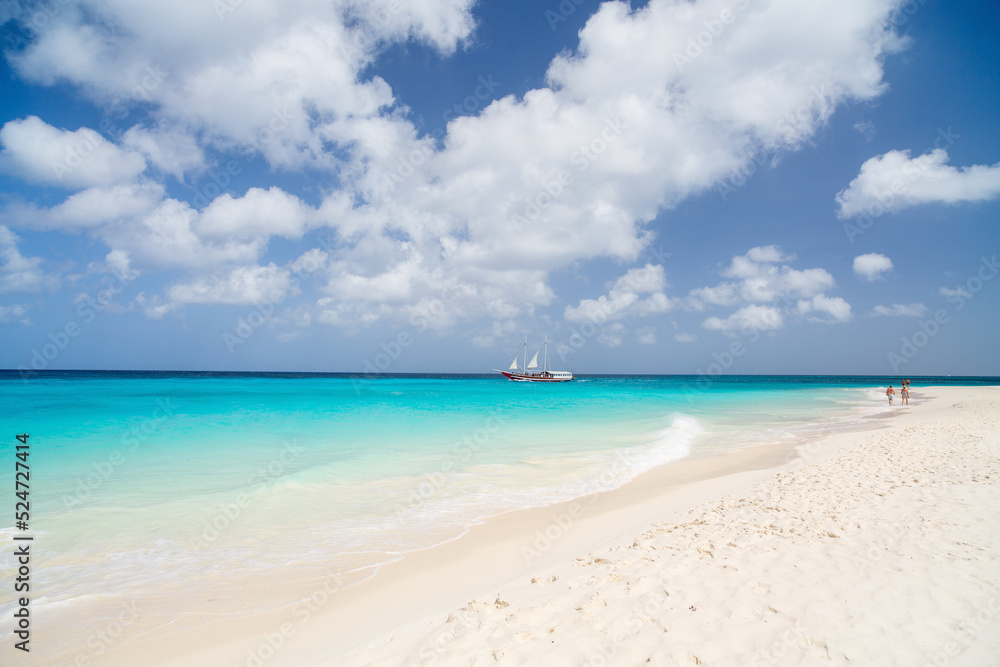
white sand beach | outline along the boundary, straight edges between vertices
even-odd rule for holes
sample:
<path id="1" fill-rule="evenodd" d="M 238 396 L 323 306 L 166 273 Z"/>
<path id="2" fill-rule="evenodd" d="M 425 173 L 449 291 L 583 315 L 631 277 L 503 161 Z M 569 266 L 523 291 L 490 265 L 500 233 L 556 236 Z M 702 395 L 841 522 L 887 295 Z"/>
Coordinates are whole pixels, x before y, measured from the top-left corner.
<path id="1" fill-rule="evenodd" d="M 687 461 L 650 472 L 617 491 L 493 518 L 456 541 L 407 556 L 362 585 L 339 589 L 336 574 L 317 584 L 315 595 L 294 608 L 248 619 L 232 619 L 158 638 L 128 642 L 89 660 L 90 665 L 379 665 L 995 665 L 1000 664 L 1000 478 L 1000 387 L 914 388 L 912 406 L 898 407 L 873 430 L 842 433 L 801 446 L 795 454 L 768 446 L 703 461 Z"/>

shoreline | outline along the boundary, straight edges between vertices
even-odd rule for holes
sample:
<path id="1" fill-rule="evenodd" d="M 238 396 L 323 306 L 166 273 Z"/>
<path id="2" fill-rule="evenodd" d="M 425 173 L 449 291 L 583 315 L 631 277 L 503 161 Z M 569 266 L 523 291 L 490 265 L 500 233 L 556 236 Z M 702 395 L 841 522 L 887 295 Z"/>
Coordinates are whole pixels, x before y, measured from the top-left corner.
<path id="1" fill-rule="evenodd" d="M 842 442 L 886 426 L 877 415 L 860 425 L 799 444 L 756 446 L 709 458 L 684 459 L 646 472 L 617 489 L 545 506 L 511 511 L 487 519 L 456 538 L 421 550 L 406 552 L 401 559 L 382 566 L 374 576 L 344 589 L 335 573 L 317 583 L 312 596 L 292 607 L 245 617 L 221 620 L 193 629 L 126 643 L 94 658 L 93 665 L 123 665 L 155 654 L 163 659 L 156 664 L 253 664 L 253 655 L 276 653 L 261 664 L 314 664 L 334 654 L 342 654 L 443 609 L 454 608 L 483 591 L 557 566 L 575 556 L 622 541 L 669 516 L 679 516 L 685 509 L 739 488 L 750 486 L 801 460 L 793 451 L 811 443 Z M 907 408 L 895 406 L 893 417 Z"/>
<path id="2" fill-rule="evenodd" d="M 472 527 L 462 536 L 426 549 L 406 553 L 402 559 L 383 566 L 376 575 L 355 586 L 340 589 L 335 573 L 315 583 L 314 595 L 291 607 L 246 617 L 225 619 L 195 628 L 117 645 L 87 661 L 92 665 L 286 665 L 409 664 L 403 645 L 428 652 L 426 664 L 472 664 L 472 657 L 454 658 L 467 636 L 440 647 L 429 637 L 454 636 L 456 628 L 473 626 L 453 625 L 441 636 L 442 622 L 469 615 L 470 600 L 496 600 L 488 605 L 497 614 L 508 605 L 504 591 L 538 587 L 538 583 L 561 577 L 586 555 L 640 543 L 653 526 L 682 521 L 699 508 L 753 488 L 778 484 L 783 475 L 822 466 L 843 450 L 853 451 L 872 438 L 889 437 L 950 417 L 961 400 L 985 396 L 1000 405 L 1000 389 L 993 387 L 926 387 L 912 395 L 921 400 L 914 410 L 897 404 L 889 415 L 875 415 L 864 430 L 851 429 L 793 445 L 758 446 L 711 458 L 683 460 L 646 472 L 615 490 L 546 506 L 507 512 Z M 73 663 L 63 656 L 60 665 Z"/>

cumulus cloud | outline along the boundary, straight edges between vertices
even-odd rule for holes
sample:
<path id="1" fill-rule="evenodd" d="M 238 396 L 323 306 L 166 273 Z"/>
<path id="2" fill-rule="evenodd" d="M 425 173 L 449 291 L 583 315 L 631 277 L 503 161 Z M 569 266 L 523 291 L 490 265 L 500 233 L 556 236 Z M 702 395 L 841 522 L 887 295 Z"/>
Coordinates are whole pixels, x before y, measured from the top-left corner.
<path id="1" fill-rule="evenodd" d="M 894 2 L 804 6 L 783 0 L 746 7 L 747 14 L 727 28 L 724 47 L 708 49 L 691 63 L 678 64 L 674 58 L 729 2 L 674 3 L 654 0 L 639 10 L 617 2 L 604 3 L 581 32 L 578 48 L 551 61 L 546 87 L 494 101 L 476 114 L 451 120 L 442 148 L 399 127 L 370 123 L 354 136 L 356 150 L 371 157 L 353 176 L 364 202 L 338 218 L 337 229 L 343 236 L 403 234 L 421 259 L 422 272 L 407 274 L 412 282 L 440 271 L 455 273 L 470 267 L 500 271 L 513 266 L 539 272 L 543 282 L 550 271 L 600 256 L 634 262 L 652 238 L 645 226 L 660 210 L 714 186 L 747 166 L 759 153 L 797 149 L 845 100 L 873 98 L 881 93 L 881 59 L 900 45 L 894 34 L 881 28 Z M 608 294 L 567 308 L 567 319 L 591 317 L 596 309 L 614 314 L 629 306 Z M 819 270 L 808 274 L 790 273 L 785 280 L 802 284 L 796 295 L 808 299 L 833 284 L 828 273 Z M 387 272 L 378 262 L 351 261 L 349 271 L 368 281 Z M 776 259 L 762 250 L 756 260 Z M 532 286 L 510 284 L 516 292 Z"/>
<path id="2" fill-rule="evenodd" d="M 651 326 L 648 326 L 637 329 L 636 334 L 638 342 L 642 344 L 652 345 L 656 343 L 656 328 Z"/>
<path id="3" fill-rule="evenodd" d="M 103 228 L 99 233 L 107 244 L 113 248 L 125 251 L 138 263 L 156 268 L 181 268 L 209 270 L 228 265 L 245 265 L 256 261 L 266 245 L 266 238 L 259 236 L 246 236 L 221 239 L 205 239 L 197 233 L 199 213 L 188 204 L 174 199 L 165 199 L 147 214 L 126 225 L 114 225 Z"/>
<path id="4" fill-rule="evenodd" d="M 851 307 L 842 297 L 828 297 L 822 294 L 817 294 L 810 300 L 800 300 L 797 305 L 797 309 L 800 314 L 808 315 L 807 320 L 817 322 L 846 322 L 853 318 Z M 825 313 L 825 317 L 818 316 Z"/>
<path id="5" fill-rule="evenodd" d="M 783 253 L 777 246 L 763 246 L 753 248 L 744 255 L 733 257 L 728 267 L 721 272 L 722 277 L 736 279 L 711 287 L 694 288 L 689 294 L 687 305 L 694 310 L 704 310 L 707 305 L 731 306 L 740 302 L 767 303 L 780 299 L 789 300 L 793 298 L 811 298 L 834 286 L 835 282 L 831 274 L 822 268 L 796 270 L 785 263 L 777 267 L 776 263 L 794 261 L 795 255 Z"/>
<path id="6" fill-rule="evenodd" d="M 162 319 L 168 314 L 177 310 L 182 305 L 179 303 L 166 302 L 161 295 L 156 295 L 147 297 L 144 291 L 136 295 L 136 302 L 148 318 L 157 320 Z"/>
<path id="7" fill-rule="evenodd" d="M 918 317 L 927 314 L 927 308 L 923 303 L 905 304 L 901 304 L 895 303 L 890 306 L 878 305 L 874 307 L 872 315 L 881 316 L 906 317 Z"/>
<path id="8" fill-rule="evenodd" d="M 887 256 L 876 253 L 868 253 L 854 258 L 853 265 L 854 273 L 859 277 L 869 281 L 873 281 L 881 277 L 883 273 L 887 272 L 893 269 L 892 261 Z"/>
<path id="9" fill-rule="evenodd" d="M 15 210 L 14 214 L 27 226 L 39 229 L 54 229 L 66 231 L 77 231 L 123 221 L 135 221 L 152 212 L 163 199 L 165 191 L 159 183 L 146 182 L 89 188 L 73 194 L 61 203 L 47 210 L 33 210 L 20 213 Z"/>
<path id="10" fill-rule="evenodd" d="M 140 274 L 140 272 L 132 268 L 130 259 L 127 253 L 121 250 L 113 250 L 108 253 L 103 262 L 98 262 L 92 263 L 88 266 L 88 270 L 93 273 L 105 273 L 110 274 L 124 281 L 131 281 L 137 278 Z"/>
<path id="11" fill-rule="evenodd" d="M 629 315 L 642 316 L 666 312 L 672 307 L 670 301 L 663 291 L 668 285 L 662 265 L 647 264 L 641 268 L 632 269 L 609 285 L 609 293 L 596 299 L 584 299 L 575 307 L 567 306 L 564 312 L 565 319 L 572 322 L 587 322 L 600 323 L 617 320 Z M 643 299 L 642 294 L 650 295 Z"/>
<path id="12" fill-rule="evenodd" d="M 194 137 L 179 128 L 163 125 L 150 129 L 138 126 L 131 127 L 124 135 L 122 142 L 124 146 L 144 155 L 150 163 L 165 173 L 172 175 L 179 181 L 183 181 L 185 173 L 202 168 L 205 160 L 203 152 Z"/>
<path id="13" fill-rule="evenodd" d="M 256 304 L 266 302 L 280 302 L 290 293 L 297 293 L 297 288 L 293 286 L 290 272 L 272 263 L 266 266 L 250 266 L 240 267 L 221 275 L 208 278 L 200 278 L 190 282 L 172 285 L 167 291 L 168 298 L 175 303 L 226 304 Z"/>
<path id="14" fill-rule="evenodd" d="M 118 171 L 77 185 L 96 189 L 48 221 L 52 227 L 88 230 L 143 271 L 179 267 L 200 273 L 184 296 L 228 294 L 213 277 L 263 263 L 271 235 L 298 240 L 311 228 L 328 225 L 338 240 L 322 268 L 325 278 L 315 320 L 352 330 L 389 317 L 443 327 L 468 318 L 490 318 L 504 326 L 554 302 L 550 273 L 595 257 L 635 262 L 653 239 L 648 225 L 659 213 L 740 173 L 762 156 L 803 147 L 839 105 L 881 95 L 883 58 L 902 46 L 887 20 L 900 0 L 850 0 L 810 3 L 788 0 L 755 3 L 651 1 L 636 10 L 623 2 L 604 2 L 579 33 L 578 45 L 551 60 L 542 87 L 516 97 L 490 76 L 468 83 L 481 108 L 449 121 L 442 136 L 421 135 L 386 81 L 370 73 L 380 53 L 391 44 L 414 39 L 448 55 L 471 36 L 471 0 L 305 2 L 264 0 L 206 21 L 206 6 L 162 2 L 137 13 L 106 3 L 94 11 L 60 11 L 11 61 L 18 74 L 34 84 L 69 82 L 101 103 L 143 108 L 144 121 L 125 132 L 121 147 L 104 140 Z M 154 195 L 139 185 L 145 168 L 180 178 L 202 167 L 207 152 L 261 155 L 273 169 L 317 169 L 336 184 L 315 207 L 276 187 L 222 196 L 204 207 Z M 796 270 L 779 265 L 793 260 L 771 246 L 761 246 L 727 276 L 731 281 L 691 296 L 702 308 L 770 303 L 779 298 L 810 300 L 834 284 L 823 269 Z M 672 304 L 662 291 L 624 284 L 564 310 L 572 322 L 604 310 L 610 319 L 665 312 Z M 687 52 L 691 43 L 725 8 L 736 17 L 696 58 Z M 171 304 L 147 298 L 147 311 L 159 314 Z M 104 219 L 99 214 L 101 199 L 113 202 Z M 28 159 L 17 147 L 8 159 Z M 130 183 L 136 191 L 107 190 Z"/>
<path id="15" fill-rule="evenodd" d="M 730 331 L 734 330 L 749 331 L 764 331 L 780 329 L 784 323 L 784 317 L 779 309 L 771 306 L 750 305 L 738 310 L 725 319 L 710 317 L 704 321 L 703 326 L 707 329 Z"/>
<path id="16" fill-rule="evenodd" d="M 693 343 L 698 339 L 695 335 L 685 332 L 681 332 L 683 333 L 676 334 L 674 338 L 677 342 L 684 343 Z"/>
<path id="17" fill-rule="evenodd" d="M 333 165 L 339 161 L 324 143 L 343 139 L 354 123 L 377 117 L 394 102 L 390 87 L 379 77 L 360 76 L 387 44 L 413 39 L 448 54 L 470 35 L 474 25 L 470 12 L 472 0 L 440 0 L 405 4 L 388 0 L 317 3 L 306 0 L 256 2 L 252 5 L 168 3 L 132 11 L 116 4 L 66 1 L 63 10 L 53 14 L 25 49 L 9 58 L 18 73 L 29 81 L 49 85 L 64 81 L 77 85 L 101 101 L 116 101 L 120 107 L 146 103 L 159 123 L 195 129 L 220 146 L 239 144 L 264 154 L 272 165 Z M 182 171 L 196 156 L 192 150 L 174 156 L 149 142 L 149 133 L 131 139 L 168 173 Z"/>
<path id="18" fill-rule="evenodd" d="M 832 274 L 821 268 L 797 270 L 786 264 L 795 260 L 796 255 L 783 252 L 777 245 L 753 247 L 746 254 L 733 257 L 728 267 L 721 271 L 720 275 L 731 280 L 712 287 L 694 288 L 684 302 L 687 308 L 700 312 L 712 306 L 730 306 L 742 303 L 752 305 L 741 308 L 727 318 L 709 317 L 702 325 L 709 329 L 728 331 L 739 329 L 775 330 L 784 325 L 786 315 L 794 314 L 816 322 L 847 322 L 852 316 L 850 304 L 840 297 L 828 297 L 824 292 L 836 286 Z M 755 307 L 759 304 L 772 304 L 777 302 L 778 306 Z"/>
<path id="19" fill-rule="evenodd" d="M 204 237 L 255 237 L 277 235 L 289 238 L 300 238 L 310 221 L 315 215 L 315 211 L 296 197 L 276 187 L 266 190 L 251 187 L 242 197 L 234 198 L 228 194 L 224 194 L 215 199 L 210 205 L 201 211 L 194 225 L 197 232 Z"/>
<path id="20" fill-rule="evenodd" d="M 58 282 L 57 278 L 46 274 L 42 268 L 43 259 L 39 257 L 26 257 L 22 255 L 17 246 L 19 239 L 7 226 L 0 225 L 0 294 L 27 292 L 37 292 L 45 288 L 55 287 Z"/>
<path id="21" fill-rule="evenodd" d="M 922 204 L 935 203 L 955 204 L 962 202 L 986 201 L 1000 196 L 1000 163 L 992 165 L 976 165 L 959 168 L 949 165 L 949 156 L 943 148 L 912 158 L 909 151 L 893 150 L 867 160 L 862 166 L 858 176 L 836 196 L 839 218 L 849 218 L 864 213 L 874 217 Z"/>
<path id="22" fill-rule="evenodd" d="M 34 115 L 24 119 L 8 121 L 0 130 L 0 143 L 4 147 L 0 153 L 0 169 L 31 182 L 61 186 L 70 189 L 112 185 L 133 180 L 146 169 L 146 162 L 140 153 L 125 150 L 108 141 L 94 130 L 87 128 L 70 131 L 55 128 Z"/>

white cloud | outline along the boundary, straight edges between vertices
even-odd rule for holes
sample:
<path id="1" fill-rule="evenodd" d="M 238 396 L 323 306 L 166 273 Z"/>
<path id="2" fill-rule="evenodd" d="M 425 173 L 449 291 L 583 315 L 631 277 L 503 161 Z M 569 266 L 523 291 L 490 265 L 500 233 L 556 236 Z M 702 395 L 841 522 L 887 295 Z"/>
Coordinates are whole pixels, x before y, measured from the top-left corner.
<path id="1" fill-rule="evenodd" d="M 164 197 L 164 189 L 160 184 L 149 182 L 90 188 L 74 194 L 58 205 L 46 211 L 38 211 L 33 214 L 28 224 L 33 227 L 44 229 L 70 230 L 99 227 L 108 223 L 139 218 L 152 212 Z"/>
<path id="2" fill-rule="evenodd" d="M 113 250 L 107 254 L 103 262 L 89 264 L 88 269 L 94 273 L 108 273 L 124 281 L 132 281 L 140 275 L 140 272 L 133 269 L 130 265 L 130 259 L 127 253 L 121 250 Z"/>
<path id="3" fill-rule="evenodd" d="M 228 238 L 224 240 L 206 240 L 197 234 L 198 213 L 187 204 L 173 199 L 165 199 L 147 214 L 129 224 L 108 226 L 99 231 L 102 237 L 111 248 L 125 251 L 138 264 L 161 268 L 213 269 L 230 265 L 245 265 L 256 262 L 267 241 L 262 236 Z"/>
<path id="4" fill-rule="evenodd" d="M 629 315 L 642 316 L 666 312 L 672 307 L 670 301 L 662 291 L 668 286 L 662 265 L 647 264 L 643 267 L 632 269 L 609 286 L 609 293 L 596 299 L 584 299 L 575 307 L 567 306 L 563 315 L 568 321 L 601 323 L 616 320 Z M 650 294 L 645 298 L 641 298 L 642 294 Z"/>
<path id="5" fill-rule="evenodd" d="M 146 5 L 138 12 L 127 3 L 111 2 L 94 7 L 68 0 L 65 5 L 77 5 L 52 14 L 25 49 L 10 58 L 17 72 L 28 81 L 50 85 L 64 80 L 90 92 L 95 98 L 125 108 L 138 103 L 148 104 L 159 122 L 197 131 L 219 146 L 241 144 L 262 152 L 273 165 L 334 165 L 339 161 L 324 145 L 346 126 L 375 117 L 394 102 L 390 87 L 379 77 L 360 76 L 387 44 L 414 39 L 448 54 L 472 33 L 471 0 L 429 0 L 407 3 L 391 0 L 318 3 L 307 0 L 265 0 L 248 4 L 181 2 Z M 150 150 L 168 173 L 184 169 L 189 159 Z"/>
<path id="6" fill-rule="evenodd" d="M 686 332 L 681 332 L 683 333 L 676 334 L 674 338 L 677 342 L 684 343 L 692 343 L 697 340 L 697 336 Z"/>
<path id="7" fill-rule="evenodd" d="M 636 334 L 639 343 L 644 344 L 651 345 L 656 343 L 656 328 L 651 326 L 648 326 L 637 329 Z"/>
<path id="8" fill-rule="evenodd" d="M 5 226 L 0 225 L 0 294 L 28 292 L 37 292 L 45 288 L 52 288 L 58 284 L 58 279 L 45 273 L 41 267 L 43 260 L 39 257 L 26 257 L 21 254 L 17 246 L 19 238 Z"/>
<path id="9" fill-rule="evenodd" d="M 803 297 L 810 298 L 835 285 L 833 277 L 823 269 L 814 269 L 798 270 L 785 265 L 778 267 L 775 263 L 795 261 L 795 254 L 785 254 L 775 246 L 753 247 L 746 255 L 733 257 L 730 266 L 722 272 L 721 276 L 742 280 L 735 285 L 740 297 L 746 301 L 762 303 L 771 302 L 781 297 Z M 693 297 L 706 294 L 706 290 L 716 290 L 707 294 L 717 294 L 720 289 L 723 294 L 730 288 L 727 283 L 713 288 L 702 288 L 691 293 Z"/>
<path id="10" fill-rule="evenodd" d="M 708 305 L 732 306 L 741 301 L 753 303 L 769 303 L 781 299 L 788 301 L 794 298 L 811 298 L 836 285 L 833 277 L 826 270 L 819 268 L 802 270 L 794 269 L 787 265 L 775 266 L 777 262 L 794 261 L 795 255 L 782 253 L 776 246 L 754 247 L 744 255 L 733 257 L 729 266 L 720 273 L 724 277 L 735 279 L 739 282 L 724 282 L 712 287 L 695 288 L 690 292 L 686 304 L 693 309 L 701 312 Z"/>
<path id="11" fill-rule="evenodd" d="M 301 237 L 310 221 L 315 215 L 315 211 L 293 196 L 276 187 L 266 190 L 251 187 L 243 197 L 235 198 L 228 194 L 220 195 L 207 207 L 201 211 L 193 227 L 203 237 L 229 238 L 234 237 L 266 237 L 276 235 L 292 238 Z"/>
<path id="12" fill-rule="evenodd" d="M 854 258 L 853 265 L 854 273 L 859 277 L 869 281 L 873 281 L 881 277 L 882 274 L 893 269 L 892 261 L 887 256 L 876 253 L 868 253 Z"/>
<path id="13" fill-rule="evenodd" d="M 625 332 L 625 327 L 621 322 L 617 322 L 602 328 L 600 333 L 597 338 L 597 342 L 610 348 L 621 346 L 623 340 L 622 336 Z"/>
<path id="14" fill-rule="evenodd" d="M 271 235 L 297 239 L 314 226 L 330 225 L 339 241 L 322 268 L 328 280 L 316 309 L 317 319 L 352 331 L 383 318 L 415 319 L 437 328 L 480 316 L 505 324 L 554 302 L 550 273 L 595 257 L 635 262 L 653 238 L 647 224 L 661 211 L 723 182 L 764 154 L 774 156 L 804 146 L 840 104 L 876 98 L 882 91 L 882 60 L 902 45 L 886 21 L 899 0 L 729 2 L 654 0 L 634 11 L 623 2 L 604 2 L 580 32 L 578 47 L 552 59 L 543 88 L 501 98 L 513 84 L 487 77 L 471 82 L 455 102 L 474 97 L 478 108 L 449 122 L 442 140 L 420 135 L 386 81 L 367 73 L 385 46 L 412 39 L 449 54 L 472 35 L 471 0 L 442 0 L 323 3 L 264 0 L 235 7 L 217 20 L 204 4 L 158 3 L 139 12 L 110 3 L 96 11 L 60 11 L 12 61 L 19 75 L 34 83 L 69 82 L 106 105 L 117 97 L 124 108 L 140 104 L 150 117 L 124 134 L 133 159 L 179 177 L 198 167 L 207 151 L 259 153 L 275 168 L 325 170 L 336 186 L 316 209 L 277 188 L 224 196 L 200 210 L 168 198 L 151 205 L 142 192 L 116 200 L 120 217 L 107 221 L 77 201 L 59 228 L 84 226 L 140 269 L 187 268 L 215 275 L 260 263 Z M 793 260 L 770 245 L 751 250 L 745 258 L 759 274 L 743 278 L 692 296 L 692 305 L 768 304 L 779 298 L 811 299 L 834 283 L 822 268 L 799 271 L 778 265 Z M 567 320 L 607 310 L 611 318 L 666 312 L 672 304 L 663 292 L 625 284 L 566 309 Z M 688 46 L 726 8 L 735 17 L 701 54 L 686 62 Z M 180 138 L 180 149 L 172 154 L 163 147 L 168 137 Z"/>
<path id="15" fill-rule="evenodd" d="M 773 245 L 753 247 L 744 255 L 747 261 L 758 264 L 788 262 L 793 261 L 797 258 L 795 254 L 787 254 L 781 251 L 780 247 Z M 736 263 L 739 258 L 733 258 L 733 268 L 735 269 Z M 756 274 L 756 266 L 752 272 Z"/>
<path id="16" fill-rule="evenodd" d="M 739 296 L 736 285 L 733 283 L 726 282 L 712 287 L 704 287 L 692 289 L 689 295 L 689 304 L 696 310 L 704 310 L 705 304 L 727 306 L 735 305 L 739 300 Z"/>
<path id="17" fill-rule="evenodd" d="M 293 274 L 300 275 L 308 275 L 316 272 L 326 267 L 329 257 L 329 253 L 318 248 L 314 248 L 302 254 L 287 267 Z"/>
<path id="18" fill-rule="evenodd" d="M 3 146 L 0 156 L 0 169 L 31 182 L 56 185 L 72 189 L 113 185 L 134 180 L 146 169 L 146 162 L 137 152 L 126 151 L 113 144 L 92 129 L 86 128 L 70 131 L 57 129 L 35 116 L 30 116 L 24 119 L 8 121 L 0 130 L 0 142 Z"/>
<path id="19" fill-rule="evenodd" d="M 927 311 L 927 307 L 923 303 L 908 304 L 910 305 L 894 303 L 890 306 L 878 305 L 874 307 L 872 315 L 906 317 L 917 317 L 925 315 Z"/>
<path id="20" fill-rule="evenodd" d="M 853 128 L 865 137 L 865 139 L 870 142 L 874 137 L 876 130 L 874 124 L 870 121 L 860 121 L 854 124 Z"/>
<path id="21" fill-rule="evenodd" d="M 800 300 L 797 305 L 798 314 L 808 315 L 807 320 L 817 322 L 846 322 L 852 318 L 851 306 L 841 297 L 828 297 L 822 294 L 817 294 L 809 300 Z M 823 314 L 827 314 L 828 318 L 818 317 L 814 314 Z"/>
<path id="22" fill-rule="evenodd" d="M 954 203 L 989 200 L 1000 196 L 1000 162 L 991 166 L 981 165 L 959 168 L 948 165 L 949 158 L 945 149 L 937 149 L 912 159 L 909 151 L 894 150 L 867 160 L 862 166 L 859 174 L 846 189 L 837 194 L 836 200 L 839 205 L 838 217 L 847 218 L 864 213 L 876 217 L 885 213 L 898 211 L 913 206 L 930 203 Z"/>
<path id="23" fill-rule="evenodd" d="M 707 329 L 729 331 L 733 330 L 748 331 L 763 331 L 780 329 L 784 323 L 784 317 L 779 309 L 770 306 L 750 305 L 738 310 L 727 318 L 723 319 L 712 317 L 705 320 L 703 326 Z"/>
<path id="24" fill-rule="evenodd" d="M 291 293 L 298 293 L 298 289 L 293 286 L 289 271 L 272 263 L 266 266 L 248 266 L 236 268 L 223 275 L 199 278 L 191 282 L 172 285 L 167 290 L 167 296 L 174 303 L 229 304 L 256 304 L 268 301 L 274 303 L 281 302 Z"/>
<path id="25" fill-rule="evenodd" d="M 787 314 L 803 315 L 810 321 L 823 322 L 844 322 L 852 319 L 851 307 L 843 298 L 827 296 L 824 292 L 834 287 L 835 282 L 831 274 L 822 268 L 798 270 L 780 262 L 793 262 L 797 256 L 783 252 L 778 246 L 769 245 L 752 248 L 744 255 L 733 257 L 728 267 L 720 272 L 722 276 L 736 281 L 691 290 L 685 303 L 689 309 L 701 312 L 713 305 L 731 306 L 739 303 L 754 304 L 768 304 L 780 302 L 778 306 L 757 307 L 745 306 L 726 318 L 710 317 L 703 324 L 706 328 L 727 331 L 738 329 L 772 330 L 782 327 Z"/>
<path id="26" fill-rule="evenodd" d="M 349 238 L 403 233 L 420 259 L 421 273 L 408 273 L 411 286 L 425 276 L 463 272 L 469 267 L 501 271 L 513 267 L 539 272 L 544 284 L 550 271 L 599 256 L 634 262 L 652 238 L 644 225 L 663 209 L 728 179 L 762 152 L 794 150 L 808 140 L 841 102 L 877 97 L 882 91 L 881 59 L 901 43 L 882 27 L 896 2 L 800 3 L 784 0 L 749 5 L 711 48 L 681 68 L 674 59 L 730 2 L 679 3 L 655 0 L 634 12 L 622 3 L 604 3 L 581 32 L 578 50 L 554 58 L 547 75 L 548 87 L 494 101 L 474 115 L 451 120 L 441 149 L 398 125 L 370 122 L 336 130 L 355 141 L 356 153 L 370 158 L 353 172 L 354 184 L 366 203 L 337 217 L 338 233 Z M 811 298 L 834 284 L 828 272 L 819 270 L 781 275 L 770 285 L 797 298 Z M 609 295 L 568 307 L 566 319 L 613 316 L 630 307 L 627 293 L 616 301 Z M 355 252 L 347 259 L 353 274 L 369 280 L 386 272 L 386 267 Z M 775 262 L 792 260 L 764 247 L 749 259 Z M 508 301 L 531 285 L 511 283 Z M 762 304 L 776 294 L 758 290 L 753 298 Z M 666 297 L 648 305 L 661 312 L 670 306 Z"/>
<path id="27" fill-rule="evenodd" d="M 0 324 L 21 323 L 19 324 L 28 325 L 31 323 L 27 313 L 28 308 L 25 305 L 15 304 L 11 306 L 6 306 L 0 305 Z"/>
<path id="28" fill-rule="evenodd" d="M 204 164 L 204 154 L 194 137 L 178 128 L 164 125 L 156 128 L 150 129 L 137 126 L 131 128 L 123 135 L 122 142 L 124 146 L 142 154 L 156 167 L 165 173 L 172 175 L 179 181 L 183 181 L 185 173 L 202 168 Z"/>
<path id="29" fill-rule="evenodd" d="M 973 294 L 960 285 L 957 288 L 953 289 L 945 287 L 941 287 L 939 291 L 942 295 L 950 299 L 971 299 Z"/>
<path id="30" fill-rule="evenodd" d="M 147 297 L 144 292 L 140 292 L 136 297 L 136 302 L 143 310 L 146 316 L 151 319 L 162 319 L 168 314 L 178 309 L 182 305 L 179 303 L 166 303 L 162 297 L 158 295 L 151 297 Z"/>

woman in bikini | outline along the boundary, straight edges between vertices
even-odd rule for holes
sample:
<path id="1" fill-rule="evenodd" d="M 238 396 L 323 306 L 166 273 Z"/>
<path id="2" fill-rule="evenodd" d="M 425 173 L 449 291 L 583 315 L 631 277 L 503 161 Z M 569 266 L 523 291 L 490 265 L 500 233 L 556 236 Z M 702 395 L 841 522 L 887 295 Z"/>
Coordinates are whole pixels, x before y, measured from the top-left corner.
<path id="1" fill-rule="evenodd" d="M 909 394 L 908 389 L 908 381 L 904 380 L 902 384 L 900 393 L 901 399 L 901 403 L 904 405 L 908 405 L 908 398 Z"/>

